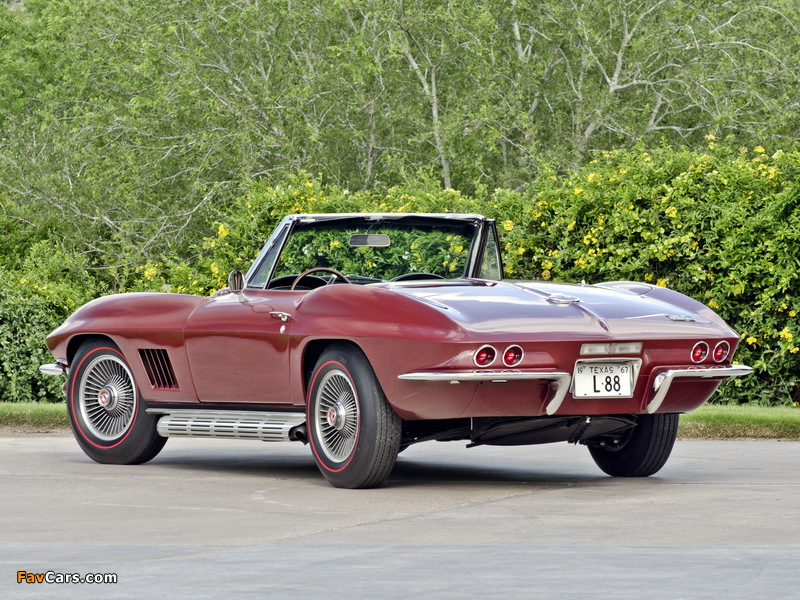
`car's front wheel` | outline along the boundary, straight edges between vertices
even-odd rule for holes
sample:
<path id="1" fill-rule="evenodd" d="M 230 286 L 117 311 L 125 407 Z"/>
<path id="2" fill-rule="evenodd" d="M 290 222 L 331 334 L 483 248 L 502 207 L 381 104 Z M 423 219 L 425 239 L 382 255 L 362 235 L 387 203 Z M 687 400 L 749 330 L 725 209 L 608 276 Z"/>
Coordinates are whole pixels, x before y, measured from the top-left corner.
<path id="1" fill-rule="evenodd" d="M 344 488 L 374 488 L 384 482 L 393 468 L 400 448 L 402 421 L 389 404 L 366 357 L 357 347 L 343 344 L 336 344 L 327 349 L 319 359 L 312 373 L 308 389 L 308 427 L 311 445 L 319 470 L 333 486 Z"/>
<path id="2" fill-rule="evenodd" d="M 73 431 L 80 446 L 88 456 L 99 463 L 114 464 L 139 464 L 152 460 L 164 446 L 166 438 L 159 436 L 156 430 L 157 419 L 146 411 L 127 361 L 116 345 L 107 340 L 92 340 L 84 343 L 77 352 L 72 362 L 67 390 L 67 400 L 68 412 Z"/>
<path id="3" fill-rule="evenodd" d="M 679 418 L 678 414 L 639 415 L 636 425 L 620 438 L 597 439 L 589 443 L 589 449 L 592 457 L 599 468 L 609 475 L 620 477 L 646 477 L 656 473 L 663 467 L 670 455 L 677 436 Z"/>

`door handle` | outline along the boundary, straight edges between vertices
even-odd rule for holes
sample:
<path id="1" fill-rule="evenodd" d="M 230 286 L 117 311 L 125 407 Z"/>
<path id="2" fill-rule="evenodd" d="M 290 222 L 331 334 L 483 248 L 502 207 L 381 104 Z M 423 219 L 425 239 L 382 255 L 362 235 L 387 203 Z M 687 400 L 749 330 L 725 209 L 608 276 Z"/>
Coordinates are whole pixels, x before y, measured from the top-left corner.
<path id="1" fill-rule="evenodd" d="M 285 323 L 293 319 L 291 315 L 287 313 L 279 311 L 273 311 L 269 313 L 272 318 L 278 319 Z"/>

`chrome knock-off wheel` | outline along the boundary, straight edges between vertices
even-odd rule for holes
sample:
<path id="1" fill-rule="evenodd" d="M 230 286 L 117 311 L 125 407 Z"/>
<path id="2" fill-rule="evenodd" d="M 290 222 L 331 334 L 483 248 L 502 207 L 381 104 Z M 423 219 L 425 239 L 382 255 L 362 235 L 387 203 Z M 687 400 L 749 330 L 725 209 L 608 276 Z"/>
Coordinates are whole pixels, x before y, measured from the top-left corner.
<path id="1" fill-rule="evenodd" d="M 318 394 L 319 398 L 316 414 L 316 426 L 320 436 L 321 450 L 327 458 L 334 462 L 341 463 L 349 457 L 355 447 L 359 429 L 359 413 L 355 390 L 349 378 L 342 370 L 334 369 L 325 374 L 319 384 Z"/>
<path id="2" fill-rule="evenodd" d="M 67 388 L 67 407 L 75 438 L 86 454 L 97 462 L 113 464 L 137 464 L 146 462 L 156 456 L 167 440 L 156 433 L 157 418 L 146 413 L 146 404 L 140 397 L 136 383 L 128 362 L 117 346 L 107 339 L 90 339 L 83 344 L 70 362 L 70 372 Z"/>
<path id="3" fill-rule="evenodd" d="M 138 398 L 132 375 L 122 359 L 114 355 L 99 355 L 85 366 L 85 373 L 78 390 L 78 402 L 83 419 L 89 432 L 101 440 L 109 441 L 116 439 L 129 428 L 135 416 Z"/>
<path id="4" fill-rule="evenodd" d="M 378 486 L 387 478 L 395 463 L 400 448 L 402 421 L 389 404 L 366 357 L 361 350 L 350 344 L 338 343 L 330 346 L 319 358 L 309 380 L 308 403 L 308 420 L 309 438 L 317 465 L 328 481 L 336 487 L 349 488 L 365 488 Z"/>

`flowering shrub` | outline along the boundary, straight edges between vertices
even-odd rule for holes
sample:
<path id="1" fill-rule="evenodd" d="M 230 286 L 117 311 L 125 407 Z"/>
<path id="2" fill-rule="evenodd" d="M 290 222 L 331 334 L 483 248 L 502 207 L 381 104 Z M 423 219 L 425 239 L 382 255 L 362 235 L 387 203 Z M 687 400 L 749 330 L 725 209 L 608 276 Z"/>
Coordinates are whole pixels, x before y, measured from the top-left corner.
<path id="1" fill-rule="evenodd" d="M 592 283 L 610 280 L 638 280 L 669 287 L 695 298 L 717 311 L 743 337 L 735 360 L 754 367 L 755 375 L 727 381 L 716 398 L 721 401 L 792 405 L 799 401 L 798 376 L 800 372 L 800 210 L 800 152 L 769 153 L 765 147 L 733 148 L 709 135 L 707 152 L 656 148 L 605 152 L 569 176 L 545 169 L 527 192 L 478 188 L 472 197 L 422 181 L 415 187 L 353 192 L 325 184 L 304 172 L 275 183 L 251 182 L 239 201 L 210 228 L 210 234 L 185 252 L 192 260 L 175 257 L 144 264 L 134 273 L 129 289 L 205 294 L 225 286 L 228 271 L 235 268 L 246 270 L 277 223 L 285 214 L 311 212 L 446 212 L 479 213 L 498 220 L 506 277 Z M 19 282 L 20 274 L 3 272 L 3 318 L 21 322 L 20 336 L 33 346 L 81 300 L 100 294 L 97 282 L 73 275 L 73 295 L 67 290 L 32 291 Z M 14 343 L 8 334 L 3 339 L 3 378 L 0 391 L 16 400 L 43 394 L 37 379 L 32 392 L 25 392 L 20 384 L 31 370 L 32 351 L 8 350 Z M 23 308 L 13 294 L 24 297 L 38 317 L 17 318 Z M 57 287 L 63 275 L 55 271 L 37 278 Z"/>
<path id="2" fill-rule="evenodd" d="M 27 257 L 17 269 L 12 270 L 0 268 L 0 401 L 17 401 L 62 400 L 63 396 L 60 391 L 63 380 L 41 374 L 38 369 L 40 365 L 54 362 L 44 343 L 45 337 L 79 306 L 102 292 L 100 284 L 92 279 L 86 270 L 86 261 L 82 257 L 64 252 L 49 242 L 37 242 L 29 249 Z"/>

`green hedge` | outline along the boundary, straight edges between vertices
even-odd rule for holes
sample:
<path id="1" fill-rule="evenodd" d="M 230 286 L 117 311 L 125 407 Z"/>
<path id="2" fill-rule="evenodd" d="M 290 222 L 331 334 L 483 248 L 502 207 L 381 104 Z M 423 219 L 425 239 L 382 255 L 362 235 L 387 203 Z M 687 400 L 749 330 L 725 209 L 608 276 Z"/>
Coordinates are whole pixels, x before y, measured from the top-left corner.
<path id="1" fill-rule="evenodd" d="M 86 261 L 81 256 L 63 251 L 50 242 L 40 241 L 32 245 L 23 263 L 15 270 L 0 268 L 0 401 L 28 402 L 35 401 L 57 401 L 64 398 L 60 391 L 63 380 L 42 374 L 38 370 L 40 365 L 54 362 L 44 343 L 44 338 L 79 306 L 102 292 L 102 285 L 91 277 L 86 270 Z"/>
<path id="2" fill-rule="evenodd" d="M 578 171 L 567 175 L 547 169 L 527 192 L 478 188 L 470 197 L 422 180 L 415 186 L 377 191 L 350 191 L 324 184 L 321 178 L 302 173 L 275 182 L 253 181 L 226 216 L 209 227 L 210 235 L 185 250 L 191 261 L 177 256 L 142 265 L 130 278 L 127 290 L 160 290 L 204 294 L 224 286 L 227 273 L 233 268 L 246 269 L 275 225 L 285 214 L 303 212 L 478 212 L 497 219 L 504 248 L 505 269 L 507 277 L 569 281 L 640 280 L 670 287 L 710 305 L 743 336 L 736 360 L 755 367 L 755 376 L 726 382 L 717 400 L 775 405 L 796 405 L 798 400 L 800 284 L 800 225 L 798 221 L 800 152 L 770 154 L 763 148 L 732 148 L 708 135 L 708 150 L 704 153 L 670 148 L 622 150 L 604 153 Z M 29 398 L 17 377 L 12 400 Z M 65 311 L 66 301 L 56 307 L 35 310 L 51 311 L 50 322 Z M 11 358 L 4 353 L 4 377 L 9 371 L 5 364 L 31 357 Z M 32 340 L 42 334 L 41 324 L 29 334 Z M 79 296 L 97 295 L 96 291 L 86 287 Z M 0 382 L 0 391 L 10 389 L 8 382 Z"/>

